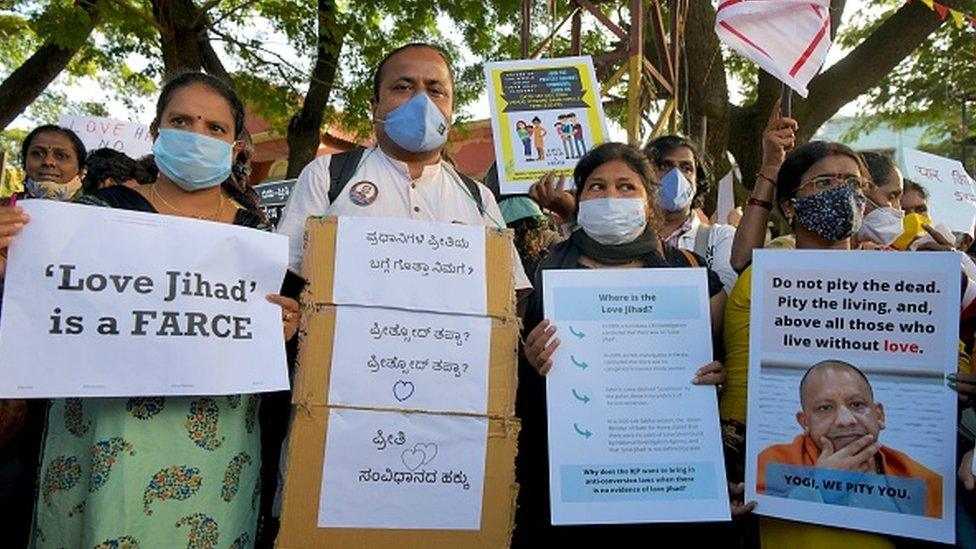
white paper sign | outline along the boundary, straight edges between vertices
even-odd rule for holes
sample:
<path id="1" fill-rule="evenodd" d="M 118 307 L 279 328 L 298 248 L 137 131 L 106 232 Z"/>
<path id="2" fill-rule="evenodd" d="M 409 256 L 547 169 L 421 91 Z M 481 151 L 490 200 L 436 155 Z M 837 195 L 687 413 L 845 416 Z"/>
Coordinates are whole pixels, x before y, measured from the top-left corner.
<path id="1" fill-rule="evenodd" d="M 956 394 L 945 386 L 944 375 L 956 371 L 959 310 L 959 259 L 956 253 L 926 252 L 786 251 L 756 250 L 753 263 L 746 468 L 746 499 L 758 501 L 757 513 L 787 519 L 952 543 L 955 533 Z M 881 446 L 858 462 L 826 459 L 839 456 L 866 434 Z"/>
<path id="2" fill-rule="evenodd" d="M 931 219 L 936 223 L 945 223 L 953 231 L 973 235 L 974 222 L 976 222 L 976 187 L 960 162 L 955 160 L 912 149 L 904 150 L 905 166 L 904 176 L 920 184 L 929 191 L 928 205 Z"/>
<path id="3" fill-rule="evenodd" d="M 79 115 L 61 115 L 59 119 L 59 125 L 70 129 L 76 133 L 82 141 L 89 152 L 101 148 L 110 148 L 124 153 L 134 159 L 138 158 L 151 153 L 152 141 L 148 126 L 138 123 L 107 118 Z"/>
<path id="4" fill-rule="evenodd" d="M 716 214 L 717 223 L 724 224 L 729 224 L 729 215 L 735 207 L 734 190 L 734 169 L 730 169 L 728 173 L 720 179 L 718 187 Z"/>
<path id="5" fill-rule="evenodd" d="M 555 324 L 561 343 L 553 357 L 554 365 L 547 377 L 548 429 L 552 523 L 558 525 L 730 520 L 730 514 L 715 387 L 691 385 L 695 371 L 712 360 L 709 302 L 704 269 L 657 269 L 549 270 L 543 273 L 545 316 Z"/>
<path id="6" fill-rule="evenodd" d="M 336 304 L 365 305 L 451 313 L 486 314 L 487 301 L 484 227 L 389 218 L 343 217 L 338 222 L 333 299 Z"/>
<path id="7" fill-rule="evenodd" d="M 267 302 L 264 295 L 278 293 L 287 263 L 287 239 L 279 235 L 241 227 L 154 214 L 41 200 L 25 200 L 20 204 L 32 218 L 9 250 L 0 328 L 0 398 L 202 395 L 264 392 L 289 389 L 279 306 Z"/>
<path id="8" fill-rule="evenodd" d="M 488 423 L 487 417 L 477 417 L 366 411 L 349 409 L 330 409 L 318 517 L 318 527 L 398 529 L 447 529 L 480 530 Z"/>
<path id="9" fill-rule="evenodd" d="M 487 405 L 491 325 L 490 318 L 411 312 L 399 310 L 346 306 L 337 308 L 336 325 L 329 388 L 329 404 L 336 405 L 375 407 L 388 407 L 442 411 L 486 413 Z"/>

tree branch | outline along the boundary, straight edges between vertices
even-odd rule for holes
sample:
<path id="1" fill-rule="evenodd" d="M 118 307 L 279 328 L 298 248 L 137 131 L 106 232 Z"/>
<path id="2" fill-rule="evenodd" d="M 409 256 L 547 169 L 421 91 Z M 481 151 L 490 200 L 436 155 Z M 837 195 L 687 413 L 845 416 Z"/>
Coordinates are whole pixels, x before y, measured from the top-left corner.
<path id="1" fill-rule="evenodd" d="M 814 78 L 809 85 L 810 94 L 806 101 L 801 102 L 798 120 L 800 124 L 799 138 L 807 140 L 817 128 L 844 105 L 853 100 L 876 84 L 898 64 L 909 55 L 944 23 L 938 15 L 924 7 L 920 1 L 901 7 L 841 60 Z"/>
<path id="2" fill-rule="evenodd" d="M 201 55 L 201 64 L 205 71 L 229 84 L 232 84 L 232 79 L 214 49 L 206 33 L 201 33 L 199 44 Z"/>
<path id="3" fill-rule="evenodd" d="M 204 20 L 204 18 L 209 11 L 211 9 L 215 7 L 219 4 L 221 0 L 209 0 L 197 9 L 197 14 L 191 25 L 194 28 L 200 25 Z"/>
<path id="4" fill-rule="evenodd" d="M 76 0 L 75 5 L 83 9 L 89 16 L 84 31 L 85 39 L 69 47 L 65 47 L 49 39 L 36 50 L 34 54 L 8 76 L 0 85 L 0 129 L 4 128 L 25 110 L 63 70 L 84 44 L 97 23 L 100 15 L 97 0 Z"/>
<path id="5" fill-rule="evenodd" d="M 107 0 L 110 2 L 118 6 L 132 15 L 133 15 L 154 28 L 161 33 L 168 31 L 161 25 L 150 15 L 136 8 L 129 4 L 124 0 Z"/>
<path id="6" fill-rule="evenodd" d="M 842 17 L 846 7 L 846 0 L 832 0 L 830 5 L 831 27 L 831 41 L 835 38 L 841 22 Z"/>
<path id="7" fill-rule="evenodd" d="M 222 13 L 210 23 L 211 27 L 215 26 L 220 23 L 227 18 L 237 11 L 250 7 L 257 3 L 256 0 L 249 0 L 251 1 L 244 2 Z"/>
<path id="8" fill-rule="evenodd" d="M 337 24 L 337 8 L 335 0 L 318 0 L 318 26 L 315 64 L 309 80 L 309 86 L 300 112 L 292 118 L 289 124 L 287 138 L 289 149 L 288 177 L 297 177 L 301 169 L 314 158 L 321 139 L 321 129 L 324 118 L 324 113 L 330 97 L 338 67 L 338 61 L 345 35 L 345 30 Z"/>

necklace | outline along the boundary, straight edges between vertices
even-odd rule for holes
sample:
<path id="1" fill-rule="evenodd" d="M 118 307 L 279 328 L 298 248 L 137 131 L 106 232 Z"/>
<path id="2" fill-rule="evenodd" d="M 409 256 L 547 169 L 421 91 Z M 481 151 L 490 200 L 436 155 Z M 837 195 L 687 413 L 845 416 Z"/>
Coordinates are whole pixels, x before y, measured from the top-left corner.
<path id="1" fill-rule="evenodd" d="M 196 219 L 205 220 L 218 221 L 221 216 L 224 204 L 224 199 L 221 192 L 218 196 L 218 205 L 216 210 L 213 214 L 206 216 L 197 215 L 188 213 L 172 204 L 159 194 L 154 183 L 151 188 L 151 195 L 159 200 L 159 201 L 170 209 L 184 216 L 191 217 Z"/>

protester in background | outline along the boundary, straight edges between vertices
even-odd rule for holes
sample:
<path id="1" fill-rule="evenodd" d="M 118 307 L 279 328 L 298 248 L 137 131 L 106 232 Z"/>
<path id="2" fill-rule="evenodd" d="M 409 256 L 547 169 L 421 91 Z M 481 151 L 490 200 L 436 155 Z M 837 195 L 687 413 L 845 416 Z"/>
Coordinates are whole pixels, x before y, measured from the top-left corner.
<path id="1" fill-rule="evenodd" d="M 702 257 L 663 243 L 660 237 L 661 216 L 654 173 L 643 153 L 628 145 L 608 142 L 586 153 L 576 166 L 574 173 L 577 209 L 574 213 L 580 226 L 567 241 L 559 243 L 542 262 L 535 274 L 535 289 L 530 299 L 525 321 L 524 361 L 520 362 L 516 408 L 522 422 L 516 466 L 519 491 L 513 547 L 535 546 L 542 538 L 548 543 L 564 542 L 573 547 L 604 546 L 613 540 L 637 539 L 627 536 L 652 534 L 655 541 L 665 544 L 695 540 L 701 535 L 713 535 L 714 531 L 703 527 L 616 526 L 550 527 L 545 376 L 553 366 L 552 355 L 559 344 L 555 326 L 543 319 L 542 272 L 547 269 L 592 269 L 690 267 L 703 265 Z M 719 341 L 722 311 L 726 297 L 718 276 L 709 269 L 707 276 L 715 341 Z M 724 378 L 720 362 L 713 362 L 698 370 L 694 383 L 719 384 Z"/>
<path id="2" fill-rule="evenodd" d="M 500 201 L 499 205 L 501 213 L 508 227 L 514 231 L 514 242 L 526 273 L 534 273 L 538 264 L 547 254 L 551 243 L 559 239 L 559 233 L 549 228 L 549 220 L 534 200 L 524 196 L 511 196 Z"/>
<path id="3" fill-rule="evenodd" d="M 738 275 L 729 263 L 735 228 L 725 224 L 709 225 L 696 215 L 709 191 L 709 177 L 703 156 L 697 145 L 689 139 L 678 135 L 665 135 L 652 140 L 644 149 L 644 154 L 648 157 L 660 183 L 660 201 L 664 214 L 661 233 L 667 243 L 676 247 L 693 251 L 704 258 L 707 266 L 717 273 L 727 293 L 732 290 Z"/>
<path id="4" fill-rule="evenodd" d="M 900 207 L 900 199 L 903 193 L 903 181 L 900 171 L 890 157 L 873 151 L 864 151 L 860 153 L 869 171 L 871 180 L 865 192 L 866 203 L 864 220 L 854 239 L 854 246 L 864 249 L 874 247 L 888 248 L 903 232 L 903 221 L 904 215 Z"/>
<path id="5" fill-rule="evenodd" d="M 42 125 L 31 131 L 24 139 L 21 151 L 22 165 L 25 171 L 24 188 L 18 197 L 43 198 L 67 201 L 81 194 L 81 181 L 86 164 L 86 149 L 79 137 L 69 129 L 54 125 Z"/>
<path id="6" fill-rule="evenodd" d="M 83 189 L 85 193 L 90 193 L 98 189 L 119 185 L 135 188 L 142 184 L 152 183 L 156 178 L 156 174 L 151 173 L 146 169 L 145 164 L 133 159 L 121 152 L 111 148 L 100 148 L 90 152 L 87 157 L 87 167 L 83 183 Z"/>
<path id="7" fill-rule="evenodd" d="M 928 200 L 929 196 L 928 192 L 924 187 L 909 179 L 904 179 L 904 191 L 900 199 L 900 205 L 905 215 L 918 214 L 927 218 L 929 213 L 928 208 Z"/>
<path id="8" fill-rule="evenodd" d="M 68 398 L 52 401 L 43 449 L 32 543 L 33 547 L 120 546 L 158 547 L 189 538 L 192 546 L 211 546 L 219 540 L 232 546 L 250 546 L 255 538 L 260 462 L 260 434 L 256 419 L 260 395 L 233 395 L 217 397 Z M 87 204 L 179 216 L 262 229 L 258 212 L 243 205 L 236 189 L 228 185 L 232 154 L 244 123 L 244 107 L 233 91 L 222 81 L 201 73 L 186 73 L 163 86 L 152 127 L 154 156 L 160 172 L 155 183 L 132 189 L 119 185 L 96 191 L 80 200 Z M 298 303 L 272 294 L 266 298 L 282 307 L 284 338 L 289 339 L 297 331 Z M 11 234 L 26 222 L 13 207 L 0 209 L 0 234 Z M 233 498 L 222 486 L 229 464 L 242 463 Z"/>
<path id="9" fill-rule="evenodd" d="M 704 198 L 709 193 L 708 175 L 701 153 L 693 141 L 677 135 L 666 135 L 653 140 L 645 147 L 644 152 L 656 174 L 656 178 L 660 183 L 660 204 L 662 211 L 662 233 L 666 242 L 672 246 L 692 251 L 703 257 L 707 266 L 716 272 L 722 281 L 726 292 L 732 291 L 738 274 L 729 262 L 736 228 L 723 224 L 708 225 L 698 214 Z M 566 234 L 572 229 L 574 201 L 573 195 L 565 190 L 565 182 L 546 173 L 530 190 L 530 196 L 537 200 L 542 207 L 552 210 L 569 224 L 562 229 Z"/>
<path id="10" fill-rule="evenodd" d="M 0 399 L 0 527 L 5 533 L 5 542 L 15 546 L 25 546 L 29 536 L 31 503 L 34 499 L 44 415 L 47 402 L 43 400 Z M 80 193 L 82 175 L 86 166 L 85 146 L 73 131 L 54 125 L 42 125 L 31 131 L 22 142 L 21 161 L 25 175 L 22 187 L 16 190 L 13 196 L 17 198 L 40 198 L 58 200 L 70 200 Z M 4 256 L 11 238 L 27 221 L 27 216 L 18 208 L 3 208 L 0 218 L 0 243 Z"/>

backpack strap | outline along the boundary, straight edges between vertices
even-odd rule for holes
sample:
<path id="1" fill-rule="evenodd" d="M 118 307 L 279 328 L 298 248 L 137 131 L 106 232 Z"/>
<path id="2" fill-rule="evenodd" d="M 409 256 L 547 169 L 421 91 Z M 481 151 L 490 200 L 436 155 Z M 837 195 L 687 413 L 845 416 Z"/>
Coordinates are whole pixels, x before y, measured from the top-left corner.
<path id="1" fill-rule="evenodd" d="M 475 180 L 455 169 L 455 171 L 467 189 L 472 198 L 475 202 L 480 215 L 484 216 L 486 213 L 481 193 L 479 187 L 479 183 Z"/>
<path id="2" fill-rule="evenodd" d="M 680 248 L 676 249 L 683 254 L 689 263 L 690 267 L 699 267 L 700 265 L 695 255 L 687 250 Z"/>
<path id="3" fill-rule="evenodd" d="M 364 148 L 357 147 L 357 148 L 331 156 L 329 169 L 330 177 L 330 184 L 328 194 L 330 204 L 334 204 L 337 199 L 358 168 L 361 159 L 365 151 Z"/>
<path id="4" fill-rule="evenodd" d="M 348 151 L 331 156 L 329 169 L 330 175 L 330 183 L 328 195 L 330 204 L 334 203 L 355 173 L 366 149 L 359 147 Z M 483 217 L 486 213 L 478 182 L 459 171 L 455 170 L 472 198 L 475 202 L 479 212 Z"/>
<path id="5" fill-rule="evenodd" d="M 702 224 L 697 228 L 694 248 L 694 252 L 699 256 L 707 259 L 707 251 L 709 242 L 711 226 Z"/>

